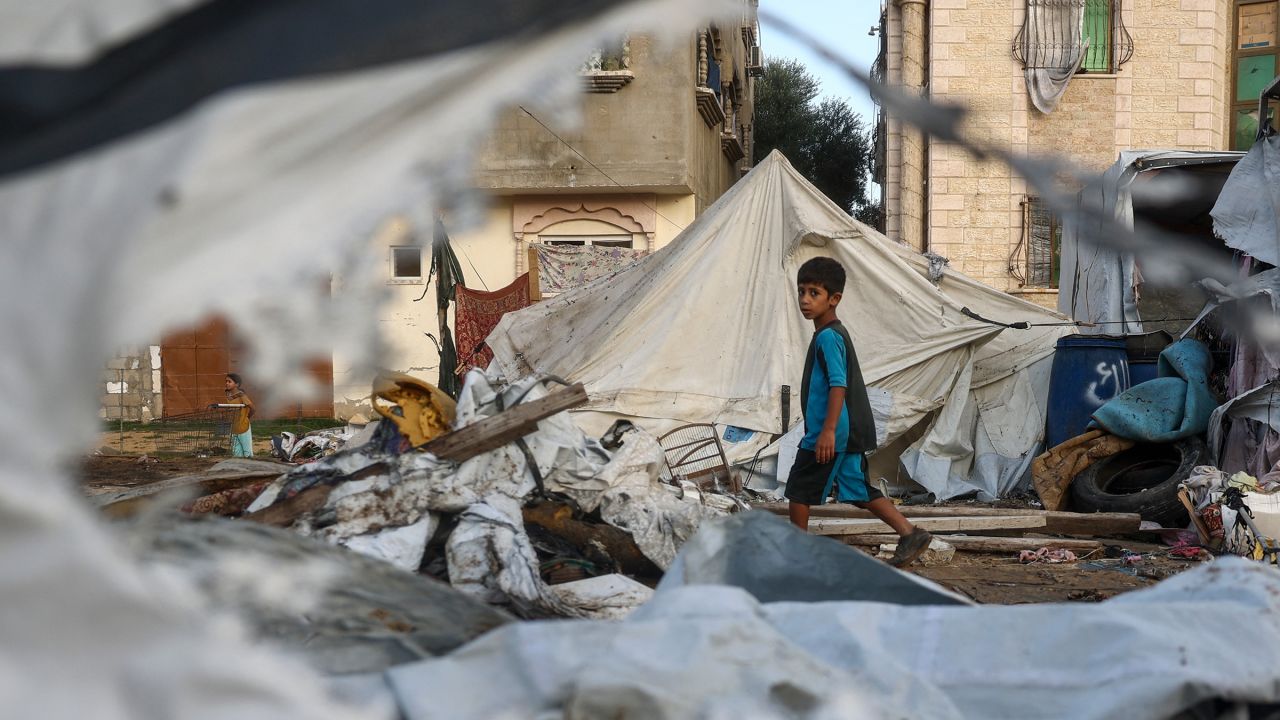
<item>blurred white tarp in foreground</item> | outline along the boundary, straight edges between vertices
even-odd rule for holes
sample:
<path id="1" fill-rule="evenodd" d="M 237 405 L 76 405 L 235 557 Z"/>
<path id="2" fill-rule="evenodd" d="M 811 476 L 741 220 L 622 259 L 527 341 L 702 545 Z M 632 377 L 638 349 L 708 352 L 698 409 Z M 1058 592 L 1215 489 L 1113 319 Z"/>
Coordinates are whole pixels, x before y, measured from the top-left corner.
<path id="1" fill-rule="evenodd" d="M 776 151 L 759 164 L 666 247 L 610 277 L 505 316 L 487 340 L 508 378 L 530 373 L 559 375 L 584 383 L 591 395 L 590 411 L 609 415 L 602 419 L 581 418 L 587 427 L 606 427 L 616 415 L 629 417 L 656 434 L 679 423 L 718 423 L 769 434 L 782 431 L 781 386 L 793 385 L 790 425 L 800 422 L 799 382 L 812 326 L 795 308 L 795 276 L 802 262 L 819 255 L 836 257 L 849 274 L 839 314 L 854 339 L 862 372 L 871 393 L 882 448 L 925 421 L 930 430 L 902 456 L 909 476 L 943 499 L 977 490 L 988 499 L 1006 494 L 1023 477 L 1042 440 L 1049 365 L 1057 338 L 1070 330 L 1062 326 L 1007 330 L 965 316 L 962 307 L 1002 322 L 1062 323 L 1062 316 L 947 270 L 931 284 L 928 259 L 850 217 L 805 179 Z"/>
<path id="2" fill-rule="evenodd" d="M 365 691 L 392 697 L 409 719 L 470 717 L 949 718 L 1101 718 L 1164 719 L 1210 701 L 1268 704 L 1280 699 L 1280 680 L 1273 669 L 1280 660 L 1280 577 L 1271 567 L 1228 557 L 1143 589 L 1100 603 L 971 606 L 927 582 L 879 563 L 829 539 L 803 535 L 769 513 L 749 512 L 711 523 L 686 545 L 652 600 L 620 622 L 576 621 L 507 624 L 445 657 L 399 665 L 380 675 L 364 675 Z M 1249 637 L 1218 624 L 1186 622 L 1193 617 L 1239 618 Z M 1221 708 L 1205 717 L 1241 717 Z M 469 691 L 480 678 L 489 692 Z"/>
<path id="3" fill-rule="evenodd" d="M 214 311 L 225 313 L 256 342 L 261 370 L 281 372 L 327 343 L 355 352 L 371 344 L 370 305 L 347 303 L 332 310 L 361 320 L 349 323 L 297 299 L 332 271 L 357 281 L 381 259 L 359 257 L 373 225 L 392 212 L 410 213 L 446 192 L 465 174 L 464 155 L 498 109 L 513 102 L 576 88 L 572 70 L 598 41 L 631 30 L 686 31 L 718 8 L 668 0 L 638 1 L 592 0 L 317 2 L 0 0 L 0 233 L 9 256 L 0 266 L 0 332 L 8 339 L 0 363 L 0 562 L 5 611 L 0 623 L 0 699 L 13 717 L 282 717 L 353 717 L 333 707 L 309 673 L 267 652 L 249 650 L 236 625 L 200 616 L 200 600 L 183 577 L 162 580 L 141 570 L 74 494 L 60 464 L 86 448 L 97 430 L 95 380 L 110 351 Z M 273 582 L 289 585 L 288 569 L 274 568 Z"/>

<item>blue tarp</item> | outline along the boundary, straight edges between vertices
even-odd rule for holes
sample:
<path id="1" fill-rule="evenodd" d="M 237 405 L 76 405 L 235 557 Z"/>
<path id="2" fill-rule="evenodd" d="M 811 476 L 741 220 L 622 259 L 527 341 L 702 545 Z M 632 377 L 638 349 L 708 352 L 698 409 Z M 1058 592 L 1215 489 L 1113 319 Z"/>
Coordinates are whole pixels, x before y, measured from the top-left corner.
<path id="1" fill-rule="evenodd" d="M 1094 413 L 1092 426 L 1100 427 L 1117 436 L 1142 442 L 1169 442 L 1201 434 L 1207 430 L 1209 417 L 1218 404 L 1207 384 L 1211 361 L 1210 353 L 1204 344 L 1192 339 L 1183 339 L 1167 347 L 1158 358 L 1158 378 L 1134 386 L 1111 399 Z"/>

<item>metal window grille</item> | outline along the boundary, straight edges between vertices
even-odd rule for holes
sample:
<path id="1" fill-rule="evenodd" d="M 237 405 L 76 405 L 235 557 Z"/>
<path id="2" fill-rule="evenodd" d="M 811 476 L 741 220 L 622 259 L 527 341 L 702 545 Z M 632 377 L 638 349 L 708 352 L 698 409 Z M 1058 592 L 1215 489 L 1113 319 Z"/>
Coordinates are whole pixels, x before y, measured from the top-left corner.
<path id="1" fill-rule="evenodd" d="M 1133 57 L 1133 40 L 1122 20 L 1122 0 L 1026 0 L 1023 22 L 1012 46 L 1013 57 L 1027 69 L 1060 69 L 1071 66 L 1082 53 L 1081 72 L 1114 73 Z M 1064 20 L 1073 16 L 1083 19 L 1078 28 Z"/>
<path id="2" fill-rule="evenodd" d="M 1045 204 L 1035 199 L 1029 199 L 1024 204 L 1024 233 L 1027 250 L 1025 284 L 1031 287 L 1057 288 L 1059 283 L 1062 226 L 1059 218 Z"/>

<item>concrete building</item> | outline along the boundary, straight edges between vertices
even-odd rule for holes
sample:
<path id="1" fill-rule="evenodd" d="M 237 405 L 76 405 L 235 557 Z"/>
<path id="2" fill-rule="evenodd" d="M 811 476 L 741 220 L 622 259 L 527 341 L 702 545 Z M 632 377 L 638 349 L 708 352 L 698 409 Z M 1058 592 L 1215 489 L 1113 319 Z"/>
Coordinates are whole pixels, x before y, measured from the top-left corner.
<path id="1" fill-rule="evenodd" d="M 627 247 L 652 252 L 667 244 L 750 168 L 754 78 L 761 64 L 755 0 L 743 0 L 740 22 L 704 28 L 680 43 L 633 34 L 589 57 L 581 68 L 580 125 L 566 128 L 534 108 L 513 108 L 502 116 L 478 154 L 473 185 L 491 199 L 479 223 L 461 230 L 455 218 L 444 218 L 469 288 L 495 290 L 506 286 L 527 271 L 529 243 L 596 244 Z M 151 346 L 124 348 L 102 373 L 102 418 L 144 420 L 200 409 L 222 397 L 223 373 L 238 369 L 241 353 L 233 328 L 214 318 L 199 326 L 175 332 Z M 370 251 L 385 256 L 388 300 L 375 319 L 388 352 L 381 364 L 436 382 L 440 357 L 432 337 L 439 335 L 433 287 L 426 283 L 431 265 L 430 238 L 414 237 L 406 219 L 390 218 L 371 239 Z M 281 416 L 346 416 L 367 409 L 372 373 L 336 353 L 331 364 L 321 358 L 309 372 L 333 395 L 278 410 Z M 334 296 L 342 296 L 342 278 L 334 278 Z"/>
<path id="2" fill-rule="evenodd" d="M 1276 75 L 1277 32 L 1280 20 L 1274 0 L 992 0 L 888 0 L 881 24 L 882 50 L 876 69 L 886 81 L 941 102 L 965 104 L 970 110 L 966 123 L 969 135 L 1019 154 L 1050 154 L 1068 158 L 1087 170 L 1102 171 L 1127 149 L 1213 150 L 1248 149 L 1257 127 L 1257 92 Z M 1058 224 L 1016 175 L 1001 163 L 976 161 L 960 148 L 925 140 L 890 116 L 879 124 L 877 179 L 883 184 L 888 236 L 949 258 L 952 267 L 993 286 L 1048 306 L 1056 305 Z M 1051 113 L 1037 108 L 1028 78 L 1065 48 L 1074 48 L 1080 63 Z M 1058 34 L 1045 17 L 1065 5 L 1076 14 L 1079 31 Z"/>
<path id="3" fill-rule="evenodd" d="M 445 217 L 468 287 L 493 291 L 508 285 L 528 270 L 529 243 L 597 244 L 653 251 L 667 244 L 748 170 L 751 153 L 754 77 L 761 62 L 754 1 L 742 0 L 742 21 L 736 25 L 710 26 L 679 44 L 634 34 L 592 56 L 581 70 L 581 126 L 563 128 L 534 108 L 513 108 L 502 116 L 480 152 L 474 173 L 474 186 L 489 196 L 489 206 L 477 226 L 461 232 Z M 393 220 L 373 240 L 373 252 L 386 253 L 390 300 L 378 319 L 390 352 L 384 363 L 435 382 L 439 359 L 431 336 L 439 335 L 433 289 L 425 286 L 431 263 L 430 248 L 413 243 L 406 222 Z M 334 412 L 340 417 L 356 411 L 367 401 L 370 377 L 337 356 L 334 361 Z"/>

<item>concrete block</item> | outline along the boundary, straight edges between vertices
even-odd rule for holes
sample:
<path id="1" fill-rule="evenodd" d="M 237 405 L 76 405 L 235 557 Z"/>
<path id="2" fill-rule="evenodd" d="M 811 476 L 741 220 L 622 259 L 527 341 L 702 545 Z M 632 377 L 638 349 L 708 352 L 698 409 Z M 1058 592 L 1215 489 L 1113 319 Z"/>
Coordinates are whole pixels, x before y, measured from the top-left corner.
<path id="1" fill-rule="evenodd" d="M 949 194 L 934 194 L 930 199 L 930 206 L 931 210 L 943 211 L 954 210 L 961 210 L 965 209 L 966 203 L 966 197 L 961 195 Z"/>
<path id="2" fill-rule="evenodd" d="M 1177 144 L 1183 149 L 1207 150 L 1212 149 L 1211 144 L 1212 138 L 1211 134 L 1208 130 L 1186 129 L 1179 129 L 1176 136 Z"/>
<path id="3" fill-rule="evenodd" d="M 940 60 L 932 63 L 931 75 L 935 77 L 963 77 L 969 75 L 968 62 L 961 60 Z"/>

